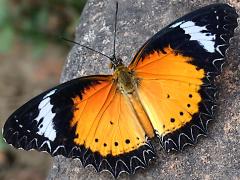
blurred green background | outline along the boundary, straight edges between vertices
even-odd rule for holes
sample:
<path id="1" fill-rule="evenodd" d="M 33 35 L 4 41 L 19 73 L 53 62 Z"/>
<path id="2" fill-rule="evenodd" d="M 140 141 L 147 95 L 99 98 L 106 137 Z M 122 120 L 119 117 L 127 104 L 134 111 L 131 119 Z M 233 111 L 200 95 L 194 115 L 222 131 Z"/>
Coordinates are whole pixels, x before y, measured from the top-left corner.
<path id="1" fill-rule="evenodd" d="M 69 39 L 74 39 L 74 33 L 76 25 L 79 24 L 79 17 L 87 0 L 51 0 L 47 1 L 35 0 L 0 0 L 0 126 L 1 128 L 10 114 L 25 102 L 34 96 L 51 87 L 58 84 L 61 71 L 68 52 L 70 47 L 68 43 L 64 42 L 60 37 L 65 37 Z M 48 172 L 51 167 L 51 157 L 46 154 L 33 151 L 27 152 L 21 150 L 17 150 L 5 144 L 0 133 L 0 180 L 6 180 L 14 179 L 23 180 L 37 180 L 46 179 Z"/>

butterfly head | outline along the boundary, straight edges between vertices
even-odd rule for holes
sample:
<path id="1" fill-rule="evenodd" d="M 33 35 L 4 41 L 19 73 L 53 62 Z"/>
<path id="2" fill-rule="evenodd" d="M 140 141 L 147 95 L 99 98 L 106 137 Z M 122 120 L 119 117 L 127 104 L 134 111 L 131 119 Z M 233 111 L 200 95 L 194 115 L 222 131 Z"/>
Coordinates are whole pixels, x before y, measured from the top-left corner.
<path id="1" fill-rule="evenodd" d="M 110 68 L 114 70 L 115 70 L 119 67 L 124 66 L 123 63 L 122 59 L 120 57 L 116 57 L 114 54 L 110 59 L 111 61 L 109 65 Z"/>

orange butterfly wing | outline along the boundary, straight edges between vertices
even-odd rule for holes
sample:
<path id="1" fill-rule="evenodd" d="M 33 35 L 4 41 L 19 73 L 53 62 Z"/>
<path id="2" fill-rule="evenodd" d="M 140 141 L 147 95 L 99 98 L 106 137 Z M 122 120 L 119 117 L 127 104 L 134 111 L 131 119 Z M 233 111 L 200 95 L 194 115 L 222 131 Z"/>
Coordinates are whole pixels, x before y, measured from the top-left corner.
<path id="1" fill-rule="evenodd" d="M 144 57 L 134 69 L 136 75 L 140 80 L 138 91 L 138 95 L 146 111 L 157 134 L 161 137 L 167 137 L 177 131 L 184 133 L 186 133 L 181 129 L 193 120 L 194 116 L 200 112 L 199 104 L 202 100 L 202 97 L 199 91 L 203 83 L 203 78 L 205 77 L 205 73 L 203 69 L 198 69 L 196 65 L 191 64 L 192 58 L 176 53 L 170 46 L 163 49 L 164 53 L 158 51 L 154 51 L 150 54 Z M 179 148 L 178 145 L 174 148 Z M 192 136 L 190 139 L 193 141 Z M 201 125 L 200 127 L 204 129 Z M 169 138 L 174 138 L 170 136 Z M 179 143 L 174 141 L 173 141 L 175 143 Z"/>
<path id="2" fill-rule="evenodd" d="M 62 154 L 67 157 L 79 158 L 84 166 L 92 164 L 97 171 L 108 170 L 116 177 L 123 171 L 134 173 L 135 169 L 139 167 L 145 167 L 148 163 L 155 155 L 153 148 L 147 138 L 144 130 L 138 120 L 136 115 L 127 99 L 117 89 L 116 81 L 113 81 L 112 76 L 97 76 L 92 76 L 84 77 L 69 81 L 43 93 L 27 103 L 18 110 L 9 118 L 4 127 L 4 136 L 8 143 L 16 147 L 21 147 L 27 150 L 33 148 L 42 151 L 47 151 L 53 156 Z"/>
<path id="3" fill-rule="evenodd" d="M 116 156 L 130 152 L 138 148 L 146 143 L 145 138 L 145 133 L 143 129 L 139 123 L 135 114 L 132 110 L 130 105 L 127 101 L 125 97 L 118 91 L 115 83 L 110 80 L 109 82 L 104 82 L 100 84 L 90 87 L 84 93 L 83 97 L 77 96 L 73 98 L 74 106 L 75 109 L 73 118 L 71 121 L 71 127 L 76 127 L 76 136 L 77 136 L 74 140 L 75 143 L 79 145 L 84 145 L 85 148 L 89 149 L 93 152 L 98 152 L 101 156 L 105 157 L 108 155 Z"/>
<path id="4" fill-rule="evenodd" d="M 102 163 L 106 163 L 108 165 L 115 177 L 123 170 L 121 166 L 126 166 L 124 170 L 130 172 L 134 172 L 135 168 L 132 164 L 133 162 L 143 167 L 148 163 L 148 161 L 144 154 L 146 150 L 152 151 L 150 146 L 145 137 L 145 133 L 129 103 L 125 97 L 118 91 L 115 83 L 110 78 L 110 80 L 91 87 L 85 91 L 83 97 L 77 96 L 73 98 L 74 106 L 74 115 L 71 121 L 71 127 L 76 127 L 76 138 L 74 139 L 74 143 L 87 149 L 88 149 L 89 156 L 95 157 L 94 161 L 90 157 L 89 162 L 91 163 L 102 157 Z M 106 166 L 100 164 L 97 170 L 100 170 Z M 129 156 L 129 160 L 125 158 Z M 154 154 L 153 151 L 151 157 Z"/>

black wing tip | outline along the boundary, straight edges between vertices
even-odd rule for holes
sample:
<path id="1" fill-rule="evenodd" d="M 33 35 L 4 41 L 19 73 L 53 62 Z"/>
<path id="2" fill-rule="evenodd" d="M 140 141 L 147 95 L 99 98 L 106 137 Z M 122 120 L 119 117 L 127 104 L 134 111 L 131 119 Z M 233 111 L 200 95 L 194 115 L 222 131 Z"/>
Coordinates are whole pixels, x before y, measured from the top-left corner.
<path id="1" fill-rule="evenodd" d="M 212 67 L 210 71 L 207 73 L 212 73 L 210 74 L 214 77 L 220 74 L 222 71 L 223 66 L 225 62 L 226 53 L 230 45 L 230 42 L 232 38 L 234 38 L 235 29 L 238 27 L 238 19 L 239 15 L 237 13 L 235 8 L 229 4 L 224 3 L 220 3 L 218 4 L 212 4 L 205 7 L 211 7 L 217 11 L 220 10 L 224 15 L 224 16 L 221 23 L 222 29 L 222 31 L 218 40 L 220 44 L 216 48 L 217 51 L 216 52 L 217 54 L 215 58 L 213 58 L 212 63 Z"/>

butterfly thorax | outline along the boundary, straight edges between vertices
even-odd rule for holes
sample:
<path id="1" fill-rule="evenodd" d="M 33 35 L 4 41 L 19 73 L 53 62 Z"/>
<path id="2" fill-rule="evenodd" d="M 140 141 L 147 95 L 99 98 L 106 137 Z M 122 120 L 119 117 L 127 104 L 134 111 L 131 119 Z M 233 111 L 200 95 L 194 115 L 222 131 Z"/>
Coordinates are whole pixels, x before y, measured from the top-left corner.
<path id="1" fill-rule="evenodd" d="M 117 66 L 114 73 L 114 79 L 117 83 L 118 88 L 122 93 L 127 94 L 132 94 L 135 90 L 135 88 L 137 85 L 138 80 L 135 78 L 134 73 L 125 66 L 122 64 L 121 64 Z"/>

